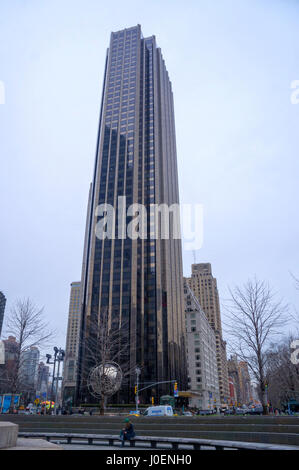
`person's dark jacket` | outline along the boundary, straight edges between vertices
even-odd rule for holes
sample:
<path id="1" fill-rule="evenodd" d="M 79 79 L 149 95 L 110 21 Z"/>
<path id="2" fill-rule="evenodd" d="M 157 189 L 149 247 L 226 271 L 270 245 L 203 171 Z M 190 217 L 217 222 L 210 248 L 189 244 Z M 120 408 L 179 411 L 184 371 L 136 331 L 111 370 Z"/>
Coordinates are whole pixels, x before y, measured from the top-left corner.
<path id="1" fill-rule="evenodd" d="M 122 431 L 126 433 L 126 437 L 127 439 L 131 439 L 135 437 L 135 433 L 133 424 L 131 422 L 129 426 L 124 428 L 125 429 Z"/>

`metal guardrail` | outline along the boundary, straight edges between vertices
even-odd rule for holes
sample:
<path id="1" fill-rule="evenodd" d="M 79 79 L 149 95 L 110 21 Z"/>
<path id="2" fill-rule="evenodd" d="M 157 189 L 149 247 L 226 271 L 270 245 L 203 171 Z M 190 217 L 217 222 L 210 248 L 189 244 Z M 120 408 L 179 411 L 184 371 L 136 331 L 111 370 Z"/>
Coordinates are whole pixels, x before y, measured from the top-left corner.
<path id="1" fill-rule="evenodd" d="M 135 438 L 129 441 L 131 447 L 135 447 L 136 442 L 147 443 L 150 445 L 145 447 L 156 449 L 158 444 L 169 444 L 171 448 L 177 450 L 183 447 L 180 446 L 191 446 L 195 450 L 202 450 L 203 447 L 210 447 L 217 450 L 233 449 L 238 450 L 299 450 L 299 447 L 293 446 L 245 442 L 234 441 L 216 440 L 205 439 L 185 438 L 159 437 L 148 436 L 135 436 Z M 19 432 L 18 436 L 24 438 L 42 438 L 48 441 L 53 440 L 64 440 L 68 444 L 75 444 L 79 441 L 86 440 L 88 445 L 96 444 L 99 445 L 109 445 L 113 446 L 115 442 L 120 443 L 120 437 L 116 435 L 98 434 L 61 433 L 29 432 Z"/>

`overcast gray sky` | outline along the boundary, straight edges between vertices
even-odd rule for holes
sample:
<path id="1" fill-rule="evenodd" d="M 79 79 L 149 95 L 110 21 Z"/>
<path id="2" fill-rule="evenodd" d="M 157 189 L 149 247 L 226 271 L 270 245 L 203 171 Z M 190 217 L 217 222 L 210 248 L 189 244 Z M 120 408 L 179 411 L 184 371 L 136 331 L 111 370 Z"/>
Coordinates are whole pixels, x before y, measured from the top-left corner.
<path id="1" fill-rule="evenodd" d="M 295 0 L 227 0 L 201 1 L 153 0 L 149 1 L 51 0 L 2 0 L 0 4 L 0 79 L 5 85 L 5 104 L 0 105 L 0 224 L 0 289 L 6 295 L 8 311 L 16 298 L 28 296 L 44 309 L 52 325 L 60 330 L 55 343 L 64 348 L 70 283 L 80 279 L 88 189 L 92 176 L 105 56 L 111 32 L 141 23 L 144 36 L 155 35 L 164 55 L 174 91 L 180 191 L 181 201 L 202 203 L 204 207 L 204 241 L 202 249 L 196 252 L 196 262 L 211 262 L 222 300 L 227 296 L 227 287 L 242 283 L 254 275 L 269 282 L 277 292 L 295 307 L 299 298 L 299 292 L 295 290 L 289 271 L 299 276 L 298 159 L 299 105 L 291 104 L 291 82 L 299 79 L 299 2 Z M 184 274 L 189 275 L 194 253 L 184 252 Z"/>

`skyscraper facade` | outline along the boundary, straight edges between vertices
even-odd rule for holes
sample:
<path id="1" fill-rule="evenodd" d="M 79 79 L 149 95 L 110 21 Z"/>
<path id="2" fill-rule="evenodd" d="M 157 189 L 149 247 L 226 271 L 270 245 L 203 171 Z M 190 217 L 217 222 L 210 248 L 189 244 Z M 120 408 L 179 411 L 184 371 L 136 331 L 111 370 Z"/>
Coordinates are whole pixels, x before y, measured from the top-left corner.
<path id="1" fill-rule="evenodd" d="M 187 334 L 187 352 L 188 374 L 188 388 L 192 391 L 194 395 L 189 402 L 189 405 L 194 406 L 202 410 L 214 409 L 215 407 L 219 408 L 220 401 L 218 375 L 216 355 L 216 340 L 215 333 L 209 322 L 196 297 L 185 280 L 184 286 L 186 326 Z"/>
<path id="2" fill-rule="evenodd" d="M 36 395 L 38 376 L 38 368 L 39 364 L 40 352 L 37 347 L 32 346 L 21 353 L 21 359 L 19 375 L 19 379 L 23 395 L 27 394 L 28 399 L 33 400 L 35 399 Z"/>
<path id="3" fill-rule="evenodd" d="M 251 381 L 247 363 L 243 361 L 239 361 L 236 355 L 232 355 L 228 361 L 228 369 L 229 377 L 232 379 L 236 393 L 236 399 L 233 405 L 247 404 L 252 401 L 252 396 Z"/>
<path id="4" fill-rule="evenodd" d="M 126 393 L 128 397 L 135 383 L 134 370 L 137 365 L 141 370 L 141 381 L 165 382 L 172 380 L 178 381 L 180 387 L 186 387 L 185 336 L 181 240 L 173 237 L 173 228 L 170 223 L 169 238 L 152 237 L 156 227 L 150 214 L 150 206 L 154 204 L 170 206 L 179 202 L 174 113 L 172 88 L 161 51 L 157 46 L 155 36 L 143 38 L 140 25 L 112 33 L 106 59 L 94 174 L 89 200 L 82 274 L 82 307 L 78 378 L 77 386 L 78 396 L 83 396 L 86 389 L 86 375 L 91 366 L 88 362 L 85 344 L 96 324 L 101 324 L 101 316 L 106 315 L 111 328 L 123 330 L 129 349 L 129 370 L 131 374 Z M 101 239 L 96 233 L 100 212 L 98 206 L 104 203 L 111 205 L 116 213 L 113 229 L 115 236 Z M 132 221 L 132 217 L 142 210 L 147 223 L 142 237 L 127 236 L 126 229 Z M 170 391 L 170 384 L 148 391 L 149 395 Z M 143 209 L 132 208 L 132 203 L 142 205 Z"/>
<path id="5" fill-rule="evenodd" d="M 0 293 L 0 337 L 1 335 L 2 329 L 4 317 L 5 306 L 6 304 L 6 299 L 3 293 L 1 291 Z"/>
<path id="6" fill-rule="evenodd" d="M 50 371 L 49 370 L 49 366 L 47 366 L 42 362 L 40 362 L 38 366 L 37 390 L 37 398 L 38 396 L 41 400 L 45 400 L 48 398 L 49 380 Z"/>
<path id="7" fill-rule="evenodd" d="M 81 282 L 72 282 L 71 285 L 69 308 L 65 354 L 63 374 L 63 382 L 62 386 L 64 399 L 74 401 L 75 396 L 76 380 L 77 361 L 79 345 L 80 319 L 80 292 Z"/>
<path id="8" fill-rule="evenodd" d="M 4 339 L 1 344 L 0 367 L 0 393 L 7 393 L 11 392 L 13 382 L 16 375 L 18 366 L 17 366 L 19 347 L 15 337 L 9 335 L 8 339 Z"/>
<path id="9" fill-rule="evenodd" d="M 229 391 L 228 372 L 226 349 L 226 344 L 223 339 L 220 309 L 219 297 L 217 285 L 217 280 L 213 277 L 210 263 L 192 264 L 192 277 L 187 279 L 189 286 L 196 296 L 210 323 L 215 332 L 216 340 L 217 365 L 218 369 L 219 385 L 220 396 L 223 404 L 227 403 L 230 395 Z"/>

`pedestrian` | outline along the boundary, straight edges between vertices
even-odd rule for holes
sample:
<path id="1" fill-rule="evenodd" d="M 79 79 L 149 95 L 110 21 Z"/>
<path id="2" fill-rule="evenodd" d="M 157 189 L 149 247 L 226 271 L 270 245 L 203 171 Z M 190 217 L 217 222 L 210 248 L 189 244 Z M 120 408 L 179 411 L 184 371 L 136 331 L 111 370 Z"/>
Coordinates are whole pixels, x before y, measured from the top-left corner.
<path id="1" fill-rule="evenodd" d="M 125 440 L 130 440 L 134 438 L 135 437 L 135 433 L 133 424 L 130 422 L 129 418 L 125 418 L 124 423 L 125 423 L 125 427 L 121 430 L 120 435 L 121 440 L 122 442 L 121 446 L 123 447 L 125 443 Z"/>

